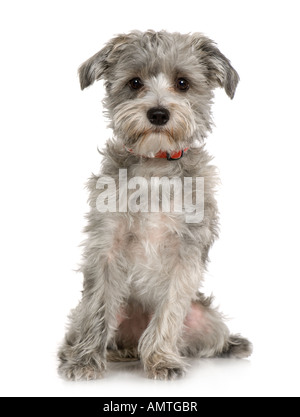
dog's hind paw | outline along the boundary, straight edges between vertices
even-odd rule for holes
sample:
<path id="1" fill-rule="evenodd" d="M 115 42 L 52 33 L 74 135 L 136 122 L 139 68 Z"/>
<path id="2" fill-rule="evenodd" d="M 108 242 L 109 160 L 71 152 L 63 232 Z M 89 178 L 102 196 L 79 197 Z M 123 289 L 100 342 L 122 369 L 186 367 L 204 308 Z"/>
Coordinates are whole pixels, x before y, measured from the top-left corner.
<path id="1" fill-rule="evenodd" d="M 245 338 L 244 338 L 239 335 L 231 335 L 221 354 L 220 353 L 220 357 L 229 357 L 241 359 L 246 358 L 251 356 L 253 352 L 253 347 L 252 343 Z"/>

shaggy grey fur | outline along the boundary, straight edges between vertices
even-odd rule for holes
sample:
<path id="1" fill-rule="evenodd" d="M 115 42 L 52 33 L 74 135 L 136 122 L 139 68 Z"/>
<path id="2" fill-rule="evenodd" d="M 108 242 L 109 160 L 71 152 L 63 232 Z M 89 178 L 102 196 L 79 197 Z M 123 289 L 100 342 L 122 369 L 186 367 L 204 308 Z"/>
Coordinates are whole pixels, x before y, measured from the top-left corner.
<path id="1" fill-rule="evenodd" d="M 211 40 L 199 33 L 188 35 L 174 33 L 149 31 L 144 33 L 135 31 L 114 38 L 99 52 L 82 64 L 79 70 L 80 81 L 82 90 L 98 79 L 104 79 L 107 93 L 105 104 L 115 138 L 108 141 L 104 150 L 101 174 L 89 179 L 90 208 L 82 269 L 84 276 L 84 288 L 81 302 L 71 314 L 69 328 L 59 354 L 59 372 L 64 377 L 72 380 L 100 378 L 106 369 L 106 360 L 124 360 L 141 359 L 148 377 L 159 379 L 170 379 L 182 374 L 185 369 L 184 357 L 234 356 L 241 358 L 251 355 L 252 347 L 247 340 L 237 336 L 231 336 L 219 312 L 211 306 L 212 300 L 197 291 L 203 280 L 209 249 L 218 235 L 218 213 L 214 192 L 218 180 L 215 168 L 210 164 L 211 158 L 204 149 L 203 140 L 211 129 L 211 105 L 215 87 L 223 87 L 229 97 L 233 98 L 239 78 L 229 61 Z M 152 177 L 169 178 L 204 177 L 204 217 L 201 223 L 186 223 L 183 213 L 156 213 L 130 212 L 102 213 L 97 210 L 97 200 L 100 191 L 97 183 L 99 176 L 110 176 L 119 182 L 119 169 L 126 169 L 128 178 L 143 177 L 149 182 Z M 156 107 L 167 109 L 171 119 L 163 126 L 154 126 L 147 118 L 147 111 Z M 189 147 L 182 160 L 174 161 L 155 158 L 155 154 L 160 151 L 175 152 Z M 182 79 L 188 82 L 188 90 L 180 91 L 177 82 Z M 142 86 L 137 89 L 131 87 L 130 80 L 138 78 Z"/>

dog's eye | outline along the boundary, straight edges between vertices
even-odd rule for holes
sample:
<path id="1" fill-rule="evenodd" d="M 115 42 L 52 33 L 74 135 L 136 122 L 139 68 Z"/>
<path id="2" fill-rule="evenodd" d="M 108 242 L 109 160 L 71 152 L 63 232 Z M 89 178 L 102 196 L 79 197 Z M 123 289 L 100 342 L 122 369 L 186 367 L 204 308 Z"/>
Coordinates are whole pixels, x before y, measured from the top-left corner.
<path id="1" fill-rule="evenodd" d="M 187 80 L 183 78 L 179 78 L 176 83 L 176 87 L 181 91 L 187 91 L 189 88 L 189 84 Z"/>
<path id="2" fill-rule="evenodd" d="M 143 87 L 143 84 L 140 78 L 135 78 L 129 81 L 129 83 L 130 87 L 135 90 L 137 90 Z"/>

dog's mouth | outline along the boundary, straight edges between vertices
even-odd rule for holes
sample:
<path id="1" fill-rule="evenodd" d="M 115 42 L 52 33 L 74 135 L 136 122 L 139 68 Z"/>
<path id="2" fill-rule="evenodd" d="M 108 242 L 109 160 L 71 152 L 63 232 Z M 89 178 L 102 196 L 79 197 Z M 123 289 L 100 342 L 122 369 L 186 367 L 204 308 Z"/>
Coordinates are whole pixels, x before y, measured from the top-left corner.
<path id="1" fill-rule="evenodd" d="M 150 157 L 161 151 L 166 152 L 177 152 L 187 147 L 189 147 L 193 136 L 196 130 L 196 124 L 193 115 L 189 106 L 181 107 L 168 105 L 168 120 L 156 121 L 156 123 L 151 122 L 150 115 L 146 120 L 144 111 L 137 111 L 136 104 L 134 107 L 131 102 L 126 105 L 119 107 L 113 118 L 113 128 L 116 135 L 123 140 L 125 146 L 132 150 L 137 154 L 145 155 Z"/>
<path id="2" fill-rule="evenodd" d="M 161 151 L 166 152 L 175 152 L 180 150 L 185 147 L 186 143 L 176 140 L 176 135 L 175 137 L 173 130 L 165 128 L 150 128 L 140 132 L 130 145 L 130 148 L 133 149 L 136 154 L 152 157 Z"/>
<path id="3" fill-rule="evenodd" d="M 151 128 L 143 130 L 139 135 L 138 134 L 137 140 L 144 140 L 151 135 L 156 135 L 158 136 L 165 135 L 167 139 L 171 142 L 176 142 L 176 136 L 174 133 L 174 129 L 169 129 L 165 127 L 154 127 L 156 128 Z"/>

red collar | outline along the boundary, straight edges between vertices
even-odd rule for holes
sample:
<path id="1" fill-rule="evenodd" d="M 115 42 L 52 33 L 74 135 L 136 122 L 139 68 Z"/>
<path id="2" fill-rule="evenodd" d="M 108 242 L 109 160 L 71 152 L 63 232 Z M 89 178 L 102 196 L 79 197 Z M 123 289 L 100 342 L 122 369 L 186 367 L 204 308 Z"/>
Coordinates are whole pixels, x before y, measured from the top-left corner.
<path id="1" fill-rule="evenodd" d="M 181 159 L 184 155 L 184 153 L 190 148 L 185 148 L 185 149 L 175 152 L 170 153 L 165 151 L 159 151 L 154 157 L 154 158 L 172 160 L 177 160 Z M 133 153 L 133 150 L 128 148 L 126 148 L 129 152 Z"/>

